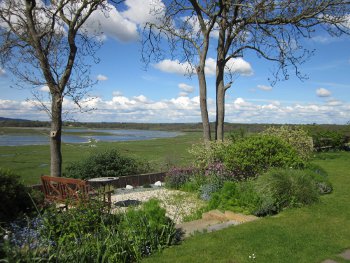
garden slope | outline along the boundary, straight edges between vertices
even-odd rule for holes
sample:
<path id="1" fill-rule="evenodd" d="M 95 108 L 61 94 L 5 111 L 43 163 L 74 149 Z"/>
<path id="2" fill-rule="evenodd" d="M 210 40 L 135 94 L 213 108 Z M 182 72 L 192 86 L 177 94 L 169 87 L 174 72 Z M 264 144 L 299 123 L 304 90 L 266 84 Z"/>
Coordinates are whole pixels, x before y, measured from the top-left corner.
<path id="1" fill-rule="evenodd" d="M 197 235 L 184 241 L 181 245 L 167 249 L 163 253 L 145 260 L 145 262 L 253 262 L 249 256 L 255 255 L 255 262 L 308 262 L 318 263 L 327 258 L 338 259 L 334 256 L 350 246 L 350 153 L 333 153 L 318 155 L 314 162 L 320 165 L 329 173 L 329 177 L 334 187 L 333 193 L 322 197 L 320 202 L 314 205 L 298 209 L 287 210 L 274 217 L 269 217 L 253 222 L 228 228 L 217 232 Z"/>

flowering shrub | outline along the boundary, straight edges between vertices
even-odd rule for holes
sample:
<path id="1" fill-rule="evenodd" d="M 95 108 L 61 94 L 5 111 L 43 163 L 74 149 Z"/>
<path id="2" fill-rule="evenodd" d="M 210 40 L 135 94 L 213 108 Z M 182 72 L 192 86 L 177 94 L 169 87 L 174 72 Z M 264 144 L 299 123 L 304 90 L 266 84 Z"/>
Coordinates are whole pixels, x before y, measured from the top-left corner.
<path id="1" fill-rule="evenodd" d="M 271 127 L 265 130 L 262 134 L 271 135 L 279 138 L 288 143 L 294 148 L 296 149 L 300 157 L 304 160 L 308 160 L 310 157 L 313 150 L 313 140 L 311 136 L 309 136 L 307 132 L 301 128 L 288 126 L 283 126 L 279 127 Z"/>
<path id="2" fill-rule="evenodd" d="M 165 178 L 165 182 L 167 187 L 173 189 L 180 189 L 185 183 L 189 182 L 191 178 L 199 173 L 199 169 L 192 167 L 184 168 L 174 167 L 168 171 Z"/>
<path id="3" fill-rule="evenodd" d="M 225 154 L 227 148 L 230 144 L 230 142 L 228 141 L 220 142 L 222 141 L 213 141 L 209 142 L 197 144 L 192 145 L 192 147 L 189 151 L 190 154 L 193 155 L 194 159 L 194 163 L 195 167 L 202 169 L 206 169 L 208 165 L 208 164 L 217 163 L 223 162 Z"/>

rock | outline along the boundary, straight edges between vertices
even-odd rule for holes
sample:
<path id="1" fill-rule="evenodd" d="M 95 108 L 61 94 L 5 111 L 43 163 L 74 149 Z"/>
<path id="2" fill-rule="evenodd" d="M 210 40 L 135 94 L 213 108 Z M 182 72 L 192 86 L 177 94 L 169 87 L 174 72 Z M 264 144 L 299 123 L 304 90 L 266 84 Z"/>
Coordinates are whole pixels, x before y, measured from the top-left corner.
<path id="1" fill-rule="evenodd" d="M 228 221 L 228 220 L 225 215 L 225 214 L 218 210 L 212 210 L 202 214 L 202 219 L 207 219 L 205 220 L 214 219 L 222 221 Z"/>
<path id="2" fill-rule="evenodd" d="M 243 223 L 253 221 L 259 219 L 258 217 L 251 215 L 246 215 L 238 213 L 235 213 L 231 211 L 225 211 L 225 213 L 224 213 L 227 219 L 236 221 L 240 223 Z"/>
<path id="3" fill-rule="evenodd" d="M 164 184 L 160 181 L 157 181 L 157 183 L 156 181 L 154 185 L 158 187 L 160 187 Z"/>
<path id="4" fill-rule="evenodd" d="M 130 185 L 126 185 L 125 189 L 130 190 L 134 189 L 134 187 Z"/>

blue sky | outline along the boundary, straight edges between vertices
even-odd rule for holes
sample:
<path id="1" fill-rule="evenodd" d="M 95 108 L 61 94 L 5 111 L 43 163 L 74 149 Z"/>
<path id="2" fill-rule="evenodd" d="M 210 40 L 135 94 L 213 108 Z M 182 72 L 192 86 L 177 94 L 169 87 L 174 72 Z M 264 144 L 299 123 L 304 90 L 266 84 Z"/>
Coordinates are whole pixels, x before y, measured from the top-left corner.
<path id="1" fill-rule="evenodd" d="M 200 113 L 198 99 L 198 82 L 195 74 L 191 78 L 183 75 L 184 67 L 169 59 L 159 64 L 150 64 L 146 70 L 141 61 L 141 45 L 139 41 L 139 28 L 149 17 L 146 4 L 152 0 L 127 0 L 123 11 L 112 10 L 108 19 L 98 14 L 91 18 L 100 22 L 104 35 L 104 44 L 97 54 L 100 59 L 100 63 L 92 66 L 91 79 L 100 79 L 91 92 L 94 99 L 85 104 L 97 110 L 84 113 L 77 113 L 69 98 L 65 100 L 65 110 L 71 113 L 67 117 L 80 121 L 135 122 L 200 122 Z M 278 82 L 273 88 L 268 81 L 274 64 L 251 55 L 236 63 L 237 71 L 241 73 L 227 93 L 226 102 L 226 121 L 244 123 L 331 123 L 342 124 L 350 122 L 350 37 L 344 36 L 335 40 L 321 32 L 317 32 L 312 39 L 305 40 L 304 44 L 306 48 L 315 49 L 315 55 L 306 63 L 299 68 L 309 77 L 304 82 L 293 76 L 287 81 Z M 49 120 L 47 114 L 34 106 L 30 90 L 19 90 L 10 88 L 16 81 L 5 68 L 0 68 L 0 116 L 12 118 L 26 118 L 36 120 Z M 210 121 L 215 121 L 215 79 L 214 74 L 207 74 Z M 207 58 L 215 59 L 215 43 Z M 214 68 L 208 69 L 208 73 Z"/>

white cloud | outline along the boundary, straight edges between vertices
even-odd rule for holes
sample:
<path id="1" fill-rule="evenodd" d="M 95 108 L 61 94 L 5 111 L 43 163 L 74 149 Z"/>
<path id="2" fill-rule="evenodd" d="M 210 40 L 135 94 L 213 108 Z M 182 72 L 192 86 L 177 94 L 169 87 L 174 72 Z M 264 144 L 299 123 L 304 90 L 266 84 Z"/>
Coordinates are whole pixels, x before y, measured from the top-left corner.
<path id="1" fill-rule="evenodd" d="M 178 60 L 173 60 L 165 59 L 154 65 L 155 68 L 168 73 L 174 73 L 183 75 L 190 74 L 195 74 L 195 69 L 190 63 L 186 62 L 182 63 Z M 228 61 L 225 68 L 225 72 L 234 74 L 236 73 L 245 76 L 251 76 L 253 73 L 252 67 L 248 62 L 241 58 L 233 58 Z M 207 76 L 216 76 L 216 60 L 212 58 L 207 58 L 205 68 L 205 72 Z"/>
<path id="2" fill-rule="evenodd" d="M 108 77 L 104 75 L 100 74 L 97 75 L 97 80 L 101 81 L 105 81 L 108 80 Z"/>
<path id="3" fill-rule="evenodd" d="M 189 97 L 188 94 L 173 98 L 153 101 L 143 95 L 128 97 L 120 95 L 107 100 L 98 97 L 93 99 L 83 101 L 82 106 L 97 109 L 90 113 L 76 114 L 73 116 L 79 121 L 85 121 L 148 122 L 199 122 L 201 119 L 199 104 L 199 97 Z M 240 97 L 233 100 L 230 99 L 226 101 L 226 115 L 225 120 L 229 122 L 256 123 L 334 123 L 344 124 L 350 118 L 350 102 L 342 102 L 335 99 L 330 99 L 321 103 L 286 102 L 282 101 L 258 100 L 248 99 Z M 23 118 L 43 120 L 48 120 L 47 116 L 44 112 L 38 111 L 34 101 L 26 101 L 0 100 L 0 116 L 14 118 Z M 211 122 L 215 120 L 215 101 L 208 97 L 208 110 Z M 64 99 L 64 111 L 76 111 L 77 107 L 70 99 Z M 50 102 L 46 102 L 48 106 Z"/>
<path id="4" fill-rule="evenodd" d="M 107 4 L 107 10 L 109 11 L 99 9 L 92 13 L 86 22 L 84 28 L 89 32 L 94 33 L 98 33 L 103 32 L 101 38 L 102 40 L 110 37 L 118 40 L 124 42 L 134 41 L 138 39 L 137 25 L 134 23 L 123 17 L 121 13 L 111 4 Z"/>
<path id="5" fill-rule="evenodd" d="M 41 91 L 46 92 L 50 92 L 50 91 L 49 87 L 45 85 L 46 86 L 41 87 L 40 90 Z"/>
<path id="6" fill-rule="evenodd" d="M 125 4 L 128 8 L 126 11 L 122 12 L 123 17 L 124 17 L 137 24 L 142 25 L 146 24 L 148 22 L 156 23 L 157 21 L 157 17 L 161 17 L 163 16 L 165 11 L 165 7 L 164 3 L 160 0 L 125 0 Z"/>
<path id="7" fill-rule="evenodd" d="M 206 63 L 205 69 L 205 73 L 208 75 L 212 75 L 212 76 L 216 75 L 216 60 L 212 58 L 207 58 Z"/>
<path id="8" fill-rule="evenodd" d="M 329 97 L 331 96 L 331 92 L 328 90 L 324 88 L 320 88 L 316 90 L 316 92 L 317 96 L 322 97 Z"/>
<path id="9" fill-rule="evenodd" d="M 327 105 L 330 106 L 339 106 L 343 105 L 343 102 L 339 100 L 335 99 L 330 99 L 327 101 Z"/>
<path id="10" fill-rule="evenodd" d="M 187 93 L 192 93 L 194 91 L 194 87 L 186 84 L 184 83 L 180 83 L 178 86 L 181 90 Z"/>
<path id="11" fill-rule="evenodd" d="M 160 70 L 164 72 L 170 73 L 174 73 L 182 75 L 190 74 L 194 73 L 194 69 L 191 65 L 191 64 L 187 62 L 181 64 L 179 60 L 173 60 L 165 59 L 154 65 L 153 65 L 155 68 Z"/>
<path id="12" fill-rule="evenodd" d="M 233 73 L 237 73 L 244 76 L 249 76 L 253 75 L 253 70 L 250 64 L 242 58 L 231 58 L 226 64 L 226 71 Z"/>
<path id="13" fill-rule="evenodd" d="M 138 102 L 144 103 L 148 103 L 148 99 L 143 95 L 138 95 L 140 96 L 134 96 L 133 98 Z"/>
<path id="14" fill-rule="evenodd" d="M 6 76 L 6 71 L 2 68 L 0 66 L 0 77 Z"/>
<path id="15" fill-rule="evenodd" d="M 113 90 L 112 95 L 117 97 L 118 96 L 122 96 L 122 92 L 118 91 L 114 91 Z"/>
<path id="16" fill-rule="evenodd" d="M 181 97 L 187 97 L 189 94 L 186 92 L 180 92 L 179 95 Z"/>
<path id="17" fill-rule="evenodd" d="M 264 91 L 268 91 L 272 90 L 272 87 L 271 86 L 261 85 L 257 85 L 257 88 Z"/>

